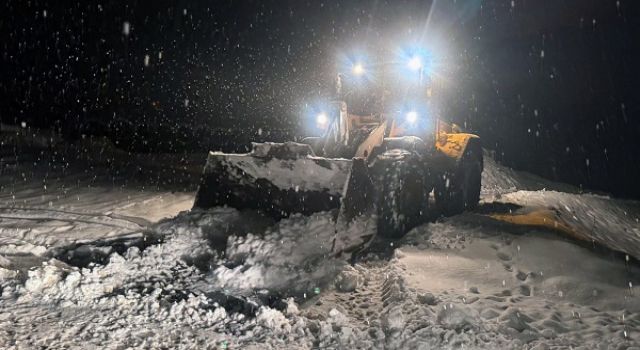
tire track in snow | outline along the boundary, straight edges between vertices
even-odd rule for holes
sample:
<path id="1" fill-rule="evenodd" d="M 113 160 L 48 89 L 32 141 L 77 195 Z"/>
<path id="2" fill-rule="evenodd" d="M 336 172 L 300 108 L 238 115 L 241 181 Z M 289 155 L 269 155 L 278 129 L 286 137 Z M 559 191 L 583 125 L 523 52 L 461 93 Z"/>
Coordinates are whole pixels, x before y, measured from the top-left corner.
<path id="1" fill-rule="evenodd" d="M 141 229 L 152 225 L 149 221 L 143 218 L 134 217 L 110 213 L 111 214 L 94 213 L 88 212 L 86 213 L 44 208 L 31 208 L 9 207 L 0 207 L 0 211 L 18 211 L 48 212 L 60 214 L 65 214 L 73 216 L 83 216 L 95 218 L 103 217 L 135 224 Z M 71 221 L 115 227 L 125 228 L 129 228 L 130 225 L 118 225 L 97 221 L 74 218 L 65 219 L 67 218 L 57 216 L 47 217 L 12 216 L 4 215 L 0 213 L 0 218 L 23 220 L 61 221 L 71 222 Z"/>

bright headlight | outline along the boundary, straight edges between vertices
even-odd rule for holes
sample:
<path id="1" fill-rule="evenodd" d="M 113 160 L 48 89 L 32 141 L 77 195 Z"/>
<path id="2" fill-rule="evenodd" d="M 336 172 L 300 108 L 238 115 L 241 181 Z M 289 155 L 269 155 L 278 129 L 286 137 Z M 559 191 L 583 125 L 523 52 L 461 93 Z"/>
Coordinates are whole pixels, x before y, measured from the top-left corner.
<path id="1" fill-rule="evenodd" d="M 418 118 L 418 113 L 415 111 L 409 111 L 411 112 L 407 112 L 405 116 L 406 121 L 411 124 L 415 124 L 417 122 Z"/>
<path id="2" fill-rule="evenodd" d="M 365 73 L 365 69 L 363 64 L 361 63 L 357 63 L 353 65 L 352 69 L 352 73 L 356 76 L 361 76 Z"/>
<path id="3" fill-rule="evenodd" d="M 407 64 L 408 68 L 414 71 L 420 70 L 422 67 L 423 66 L 421 57 L 417 55 L 413 55 L 409 60 Z"/>
<path id="4" fill-rule="evenodd" d="M 327 126 L 328 120 L 327 114 L 323 112 L 320 112 L 316 117 L 316 121 L 317 125 L 321 128 L 325 128 Z"/>

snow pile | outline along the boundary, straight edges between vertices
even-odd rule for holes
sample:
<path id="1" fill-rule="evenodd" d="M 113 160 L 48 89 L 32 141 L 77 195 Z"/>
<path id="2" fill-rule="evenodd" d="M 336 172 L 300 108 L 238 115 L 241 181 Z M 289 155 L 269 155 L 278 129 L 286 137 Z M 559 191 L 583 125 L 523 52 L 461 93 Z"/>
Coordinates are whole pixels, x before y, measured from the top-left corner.
<path id="1" fill-rule="evenodd" d="M 612 249 L 629 254 L 640 259 L 640 203 L 634 201 L 616 200 L 605 196 L 590 194 L 574 194 L 552 191 L 518 191 L 505 195 L 497 201 L 504 203 L 512 203 L 527 207 L 552 209 L 566 222 L 578 231 L 587 235 L 595 242 L 603 244 Z"/>
<path id="2" fill-rule="evenodd" d="M 310 293 L 332 279 L 340 264 L 327 257 L 335 234 L 330 214 L 322 213 L 309 217 L 298 216 L 281 222 L 276 225 L 254 213 L 241 213 L 231 208 L 216 208 L 210 211 L 194 211 L 163 222 L 154 227 L 152 234 L 161 237 L 161 243 L 151 245 L 142 250 L 134 245 L 122 254 L 111 253 L 104 264 L 90 264 L 86 267 L 74 267 L 53 259 L 29 271 L 24 284 L 17 283 L 9 273 L 3 273 L 0 313 L 0 347 L 7 348 L 20 344 L 30 346 L 62 346 L 85 347 L 89 345 L 111 348 L 138 346 L 190 348 L 196 344 L 239 344 L 250 345 L 256 342 L 278 344 L 284 341 L 309 349 L 312 340 L 295 304 L 289 300 L 285 313 L 265 306 L 259 308 L 253 318 L 249 299 L 256 290 L 266 289 L 284 294 Z M 56 336 L 55 342 L 28 327 L 20 327 L 20 322 L 28 322 Z M 66 311 L 41 318 L 52 307 Z M 176 332 L 186 327 L 192 331 L 184 333 Z"/>
<path id="3" fill-rule="evenodd" d="M 124 254 L 112 253 L 105 264 L 93 264 L 86 267 L 74 267 L 52 260 L 30 271 L 25 283 L 3 283 L 3 301 L 0 305 L 0 347 L 10 348 L 19 344 L 24 346 L 81 347 L 92 346 L 108 348 L 133 347 L 161 347 L 188 348 L 210 344 L 231 347 L 273 347 L 302 348 L 331 347 L 336 348 L 371 347 L 404 348 L 413 344 L 445 345 L 456 339 L 459 332 L 467 333 L 464 344 L 474 344 L 475 320 L 454 310 L 438 311 L 414 307 L 420 302 L 408 290 L 398 268 L 394 265 L 371 270 L 362 266 L 341 268 L 326 258 L 334 232 L 330 215 L 322 213 L 309 217 L 294 217 L 271 227 L 267 221 L 261 224 L 254 214 L 218 207 L 210 212 L 196 211 L 156 225 L 154 232 L 163 236 L 163 242 L 145 248 L 131 247 Z M 258 307 L 254 316 L 231 302 L 250 291 L 264 288 L 283 293 L 298 293 L 321 287 L 331 293 L 330 285 L 321 284 L 330 280 L 354 284 L 338 293 L 348 300 L 351 294 L 360 291 L 363 297 L 354 305 L 357 310 L 345 310 L 340 304 L 326 303 L 331 309 L 319 317 L 311 317 L 307 308 L 300 309 L 290 298 L 281 312 L 267 306 Z M 422 324 L 432 325 L 424 339 L 417 337 L 415 326 Z M 227 299 L 214 295 L 219 290 L 234 291 Z M 228 236 L 228 244 L 224 250 L 213 244 Z M 379 312 L 378 316 L 364 316 L 364 312 Z M 357 314 L 362 314 L 366 321 L 356 321 Z M 37 328 L 20 326 L 25 321 Z M 454 332 L 447 337 L 439 336 L 446 331 Z M 63 312 L 50 313 L 52 307 Z M 333 279 L 339 271 L 341 277 Z"/>
<path id="4" fill-rule="evenodd" d="M 577 193 L 578 189 L 576 187 L 566 184 L 551 181 L 529 173 L 514 170 L 499 164 L 495 160 L 488 151 L 484 151 L 484 169 L 482 175 L 482 189 L 481 191 L 482 197 L 500 196 L 502 194 L 523 190 L 535 191 L 544 190 L 553 190 L 571 193 Z"/>
<path id="5" fill-rule="evenodd" d="M 111 348 L 135 346 L 161 347 L 167 344 L 181 348 L 203 343 L 203 336 L 196 332 L 201 329 L 212 328 L 206 336 L 207 342 L 225 338 L 215 331 L 215 327 L 223 328 L 234 319 L 226 314 L 225 310 L 214 305 L 202 294 L 188 290 L 201 273 L 195 268 L 187 265 L 180 257 L 205 242 L 188 237 L 189 242 L 173 236 L 164 244 L 152 246 L 141 252 L 135 247 L 130 248 L 123 257 L 116 253 L 110 256 L 108 263 L 87 268 L 68 267 L 54 260 L 39 268 L 31 270 L 24 285 L 6 286 L 3 294 L 1 328 L 0 347 L 10 348 L 19 344 L 28 347 L 44 346 L 53 347 L 98 347 Z M 44 333 L 32 332 L 30 327 L 19 326 L 26 321 Z M 50 314 L 46 311 L 53 306 L 65 312 Z M 175 331 L 185 327 L 196 330 L 192 333 Z"/>
<path id="6" fill-rule="evenodd" d="M 578 189 L 572 186 L 547 180 L 527 173 L 515 171 L 498 164 L 485 151 L 485 167 L 482 176 L 482 203 L 487 204 L 497 203 L 513 206 L 515 211 L 521 208 L 525 211 L 529 211 L 541 209 L 551 209 L 559 219 L 576 232 L 597 244 L 619 252 L 623 252 L 640 260 L 640 202 L 616 199 L 601 195 L 586 193 L 579 193 Z"/>
<path id="7" fill-rule="evenodd" d="M 288 295 L 295 295 L 312 292 L 315 288 L 325 283 L 336 274 L 342 262 L 332 258 L 332 251 L 335 234 L 334 222 L 330 213 L 317 213 L 308 217 L 296 215 L 280 222 L 259 235 L 233 236 L 229 238 L 225 254 L 225 263 L 213 270 L 213 280 L 215 284 L 235 291 L 247 292 L 256 289 L 263 289 Z"/>
<path id="8" fill-rule="evenodd" d="M 326 259 L 334 233 L 330 214 L 322 213 L 309 217 L 294 216 L 275 225 L 254 213 L 243 213 L 225 207 L 207 211 L 195 211 L 158 224 L 153 231 L 164 239 L 142 250 L 133 246 L 122 254 L 112 253 L 106 263 L 74 268 L 53 259 L 30 272 L 24 284 L 3 279 L 0 309 L 0 348 L 43 346 L 80 348 L 91 346 L 106 348 L 138 347 L 163 348 L 225 347 L 232 348 L 388 348 L 459 348 L 486 349 L 543 346 L 569 347 L 581 344 L 625 347 L 637 341 L 635 331 L 640 325 L 640 308 L 635 291 L 629 291 L 624 283 L 639 272 L 594 256 L 583 248 L 534 233 L 517 238 L 498 226 L 488 233 L 486 227 L 453 220 L 422 226 L 399 244 L 403 245 L 389 262 L 377 261 L 346 267 Z M 253 291 L 264 289 L 290 295 L 311 289 L 320 293 L 311 292 L 297 304 L 290 297 L 279 310 L 264 305 L 251 312 L 234 304 Z M 592 261 L 581 265 L 582 272 L 576 272 L 577 261 Z M 233 294 L 214 294 L 222 290 Z M 335 290 L 327 281 L 337 283 Z"/>

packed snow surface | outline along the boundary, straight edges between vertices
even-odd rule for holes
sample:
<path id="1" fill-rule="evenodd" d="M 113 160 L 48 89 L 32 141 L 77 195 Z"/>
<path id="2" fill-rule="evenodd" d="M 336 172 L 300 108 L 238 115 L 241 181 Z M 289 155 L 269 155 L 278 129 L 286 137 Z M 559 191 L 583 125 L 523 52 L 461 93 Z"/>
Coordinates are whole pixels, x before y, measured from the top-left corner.
<path id="1" fill-rule="evenodd" d="M 570 348 L 629 349 L 640 345 L 640 269 L 632 256 L 577 244 L 554 232 L 499 223 L 477 213 L 469 213 L 418 226 L 400 241 L 375 241 L 354 266 L 346 264 L 347 256 L 335 256 L 334 247 L 347 237 L 358 239 L 367 235 L 367 220 L 336 231 L 332 213 L 323 212 L 308 216 L 295 215 L 275 223 L 255 212 L 223 208 L 186 211 L 193 197 L 191 192 L 151 191 L 110 186 L 101 180 L 90 186 L 47 185 L 25 182 L 2 192 L 0 217 L 0 349 L 61 348 L 121 348 L 244 349 L 377 348 L 381 349 L 440 348 L 494 349 L 498 348 L 539 349 Z M 483 203 L 554 208 L 607 243 L 608 247 L 625 252 L 636 248 L 639 229 L 637 203 L 588 194 L 499 166 L 489 158 L 483 176 Z"/>

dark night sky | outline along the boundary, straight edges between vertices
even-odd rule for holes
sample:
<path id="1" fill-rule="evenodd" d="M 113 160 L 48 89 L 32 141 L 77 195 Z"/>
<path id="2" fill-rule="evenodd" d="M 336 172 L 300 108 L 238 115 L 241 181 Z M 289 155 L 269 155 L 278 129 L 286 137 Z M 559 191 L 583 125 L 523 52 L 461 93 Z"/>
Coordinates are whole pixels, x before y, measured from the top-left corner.
<path id="1" fill-rule="evenodd" d="M 0 5 L 0 118 L 3 123 L 55 128 L 71 140 L 82 134 L 107 135 L 115 141 L 141 151 L 198 150 L 229 145 L 228 129 L 233 128 L 233 139 L 244 143 L 255 136 L 258 128 L 273 132 L 274 139 L 297 134 L 305 126 L 300 116 L 303 104 L 318 98 L 331 81 L 337 52 L 357 46 L 392 42 L 399 38 L 444 43 L 449 74 L 441 93 L 443 117 L 461 123 L 482 136 L 486 147 L 495 150 L 498 158 L 509 165 L 591 189 L 607 191 L 619 196 L 640 198 L 640 146 L 639 95 L 640 29 L 636 1 L 553 0 L 392 1 L 122 1 L 86 2 L 9 0 Z M 123 34 L 127 22 L 130 34 Z"/>

